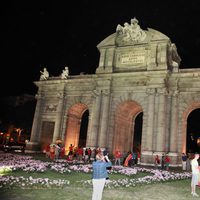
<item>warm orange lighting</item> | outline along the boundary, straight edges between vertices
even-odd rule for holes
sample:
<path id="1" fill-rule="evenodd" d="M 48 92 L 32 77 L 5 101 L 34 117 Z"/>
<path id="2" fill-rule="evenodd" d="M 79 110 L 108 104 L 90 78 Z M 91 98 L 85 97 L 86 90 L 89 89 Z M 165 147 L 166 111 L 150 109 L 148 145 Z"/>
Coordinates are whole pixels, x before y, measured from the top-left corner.
<path id="1" fill-rule="evenodd" d="M 200 146 L 200 136 L 197 140 L 197 145 Z"/>

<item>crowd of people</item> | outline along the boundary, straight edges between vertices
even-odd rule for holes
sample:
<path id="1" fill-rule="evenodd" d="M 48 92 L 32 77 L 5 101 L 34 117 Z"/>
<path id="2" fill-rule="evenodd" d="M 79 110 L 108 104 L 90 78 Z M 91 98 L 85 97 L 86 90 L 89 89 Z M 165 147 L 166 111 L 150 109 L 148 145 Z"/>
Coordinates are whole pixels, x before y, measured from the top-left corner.
<path id="1" fill-rule="evenodd" d="M 161 168 L 162 170 L 166 169 L 164 170 L 169 170 L 170 165 L 171 161 L 171 159 L 168 154 L 164 154 L 164 152 L 161 156 L 161 158 L 157 155 L 155 155 L 154 162 L 155 167 L 156 169 Z"/>
<path id="2" fill-rule="evenodd" d="M 57 160 L 61 158 L 64 158 L 65 154 L 65 147 L 60 143 L 57 143 L 53 144 L 47 144 L 47 145 L 44 151 L 46 155 L 46 157 L 51 159 L 53 160 Z"/>
<path id="3" fill-rule="evenodd" d="M 46 146 L 45 152 L 47 157 L 53 160 L 57 160 L 65 156 L 68 161 L 76 160 L 77 161 L 81 161 L 85 163 L 91 163 L 93 170 L 92 180 L 93 186 L 93 194 L 92 199 L 101 199 L 106 179 L 109 179 L 108 174 L 108 170 L 112 169 L 112 165 L 121 165 L 127 167 L 131 167 L 136 165 L 140 163 L 140 153 L 138 149 L 133 149 L 135 150 L 122 153 L 118 148 L 113 154 L 109 154 L 108 148 L 98 148 L 90 149 L 92 148 L 75 147 L 71 143 L 67 151 L 67 156 L 66 154 L 65 147 L 61 144 L 63 143 L 58 141 L 54 144 L 50 144 Z M 191 192 L 192 196 L 196 197 L 200 196 L 196 192 L 196 186 L 200 184 L 199 178 L 200 176 L 200 169 L 198 159 L 199 161 L 199 154 L 188 154 L 182 153 L 181 157 L 182 163 L 182 171 L 192 171 L 191 188 Z M 167 153 L 163 153 L 160 157 L 157 153 L 154 157 L 154 165 L 156 169 L 169 170 L 171 162 L 171 158 Z"/>
<path id="4" fill-rule="evenodd" d="M 92 160 L 94 159 L 94 154 L 96 154 L 95 150 L 91 150 L 91 148 L 75 147 L 74 145 L 70 144 L 67 156 L 67 160 L 70 161 L 75 160 L 80 161 L 84 161 L 82 162 L 88 163 Z"/>
<path id="5" fill-rule="evenodd" d="M 171 163 L 171 159 L 169 155 L 164 153 L 160 156 L 156 154 L 154 157 L 154 165 L 156 169 L 160 168 L 161 169 L 169 170 L 170 165 Z M 184 154 L 186 153 L 182 153 L 181 157 L 182 163 L 182 170 L 185 171 L 190 171 L 191 169 L 191 160 L 195 157 L 189 154 L 190 153 Z"/>
<path id="6" fill-rule="evenodd" d="M 96 153 L 93 149 L 93 152 L 90 148 L 74 147 L 71 143 L 67 152 L 65 148 L 62 144 L 63 143 L 59 143 L 55 142 L 57 143 L 49 144 L 47 145 L 45 149 L 46 157 L 51 159 L 54 160 L 63 159 L 61 158 L 67 157 L 65 158 L 69 161 L 75 160 L 79 161 L 83 161 L 86 163 L 90 161 L 91 160 L 93 160 L 92 157 L 94 158 L 96 154 Z"/>
<path id="7" fill-rule="evenodd" d="M 132 151 L 124 152 L 123 153 L 118 149 L 113 153 L 109 153 L 107 148 L 92 148 L 94 149 L 83 147 L 76 147 L 73 145 L 71 143 L 67 151 L 62 143 L 62 141 L 59 141 L 54 144 L 48 144 L 45 149 L 46 157 L 51 158 L 49 159 L 56 160 L 61 159 L 65 157 L 69 161 L 75 160 L 76 161 L 81 161 L 85 163 L 91 163 L 96 160 L 96 155 L 102 152 L 104 156 L 109 155 L 114 165 L 121 165 L 127 167 L 131 167 L 136 165 L 140 163 L 140 152 L 137 148 Z M 170 165 L 171 163 L 171 159 L 169 155 L 164 153 L 160 156 L 156 154 L 154 157 L 154 165 L 156 169 L 169 170 Z M 182 161 L 182 170 L 185 171 L 190 171 L 191 169 L 191 160 L 194 158 L 189 154 L 182 153 L 181 159 Z"/>
<path id="8" fill-rule="evenodd" d="M 70 145 L 67 150 L 66 150 L 61 141 L 57 142 L 57 140 L 55 143 L 47 145 L 44 151 L 46 155 L 46 157 L 55 160 L 61 159 L 65 157 L 68 161 L 78 161 L 86 163 L 91 163 L 96 159 L 96 155 L 102 152 L 104 156 L 110 156 L 112 161 L 114 165 L 122 165 L 127 167 L 129 166 L 130 167 L 136 165 L 140 162 L 140 154 L 139 150 L 130 151 L 122 153 L 118 148 L 114 153 L 109 153 L 107 148 L 92 148 L 94 149 L 83 147 L 75 147 L 74 145 L 70 144 Z"/>

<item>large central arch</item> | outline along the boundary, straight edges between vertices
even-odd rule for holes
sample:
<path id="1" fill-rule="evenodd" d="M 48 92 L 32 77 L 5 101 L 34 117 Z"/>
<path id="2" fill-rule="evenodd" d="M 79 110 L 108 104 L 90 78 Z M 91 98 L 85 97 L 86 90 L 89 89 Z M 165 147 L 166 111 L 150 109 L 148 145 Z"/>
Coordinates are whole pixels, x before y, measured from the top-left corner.
<path id="1" fill-rule="evenodd" d="M 141 106 L 137 103 L 134 101 L 127 101 L 123 102 L 118 106 L 115 117 L 114 139 L 113 146 L 113 150 L 119 149 L 122 152 L 126 152 L 132 150 L 133 146 L 134 128 L 135 119 L 139 113 L 140 113 L 143 111 Z"/>
<path id="2" fill-rule="evenodd" d="M 65 149 L 69 150 L 68 149 L 70 145 L 71 144 L 76 147 L 78 146 L 80 133 L 81 123 L 82 117 L 85 111 L 89 109 L 88 108 L 85 104 L 79 103 L 74 105 L 68 110 L 68 116 L 67 127 L 65 137 Z"/>

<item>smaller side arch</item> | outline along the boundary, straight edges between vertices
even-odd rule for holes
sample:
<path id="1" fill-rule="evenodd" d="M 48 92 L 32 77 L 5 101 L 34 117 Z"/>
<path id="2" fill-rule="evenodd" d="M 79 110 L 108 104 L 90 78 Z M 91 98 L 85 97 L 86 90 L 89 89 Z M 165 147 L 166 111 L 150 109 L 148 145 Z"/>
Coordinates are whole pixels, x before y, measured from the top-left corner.
<path id="1" fill-rule="evenodd" d="M 186 142 L 187 130 L 187 120 L 189 115 L 193 110 L 198 109 L 200 108 L 200 102 L 193 102 L 190 106 L 189 105 L 183 113 L 182 118 L 183 119 L 182 122 L 182 143 L 181 148 L 182 146 L 181 152 L 186 152 L 186 144 L 187 140 Z"/>
<path id="2" fill-rule="evenodd" d="M 69 108 L 67 115 L 67 124 L 65 136 L 65 149 L 69 150 L 68 149 L 71 143 L 72 145 L 77 147 L 78 146 L 80 133 L 81 121 L 83 114 L 88 109 L 87 105 L 86 105 L 82 103 L 77 103 Z"/>

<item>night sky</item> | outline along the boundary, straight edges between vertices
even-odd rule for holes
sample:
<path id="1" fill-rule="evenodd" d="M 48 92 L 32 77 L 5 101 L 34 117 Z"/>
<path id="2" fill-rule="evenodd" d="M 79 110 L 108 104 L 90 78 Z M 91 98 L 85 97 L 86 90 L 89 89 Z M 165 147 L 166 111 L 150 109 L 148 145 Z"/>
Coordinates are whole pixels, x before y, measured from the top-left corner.
<path id="1" fill-rule="evenodd" d="M 130 23 L 131 18 L 135 17 L 139 20 L 139 24 L 142 29 L 146 30 L 148 27 L 159 31 L 168 36 L 172 42 L 176 44 L 178 52 L 182 60 L 180 68 L 200 68 L 200 8 L 198 0 L 187 1 L 181 0 L 152 1 L 148 0 L 144 1 L 140 0 L 136 1 L 132 0 L 123 1 L 113 0 L 103 0 L 99 1 L 91 0 L 77 0 L 61 2 L 57 1 L 49 2 L 51 1 L 38 1 L 5 1 L 1 6 L 1 15 L 0 20 L 1 24 L 0 39 L 1 56 L 0 63 L 1 67 L 0 92 L 0 96 L 9 96 L 20 95 L 26 93 L 36 95 L 37 89 L 33 82 L 39 80 L 41 70 L 46 67 L 51 76 L 57 76 L 61 73 L 65 66 L 69 66 L 70 75 L 80 74 L 80 72 L 93 73 L 98 66 L 99 58 L 99 53 L 96 46 L 108 36 L 115 32 L 118 24 L 122 25 L 126 22 Z"/>

